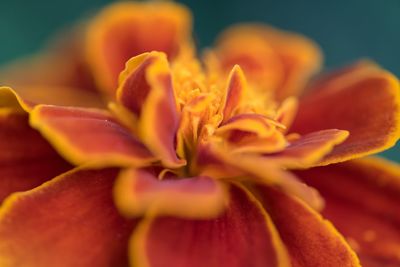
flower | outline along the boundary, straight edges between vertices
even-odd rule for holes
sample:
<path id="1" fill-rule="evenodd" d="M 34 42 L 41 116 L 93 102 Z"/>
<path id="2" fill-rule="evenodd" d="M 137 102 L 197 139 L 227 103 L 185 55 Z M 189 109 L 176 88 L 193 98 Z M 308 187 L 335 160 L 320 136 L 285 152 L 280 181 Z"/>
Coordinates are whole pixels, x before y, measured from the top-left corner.
<path id="1" fill-rule="evenodd" d="M 0 88 L 0 158 L 1 162 L 0 253 L 0 266 L 336 266 L 394 266 L 400 264 L 399 210 L 400 192 L 400 166 L 376 157 L 365 157 L 393 146 L 400 136 L 400 93 L 398 79 L 372 62 L 363 61 L 309 82 L 322 63 L 318 47 L 305 37 L 259 25 L 244 25 L 231 28 L 220 39 L 214 49 L 207 51 L 203 61 L 197 59 L 190 33 L 191 19 L 189 11 L 176 3 L 114 3 L 87 23 L 84 32 L 79 28 L 66 36 L 48 51 L 26 62 L 18 63 L 2 72 L 3 79 L 9 87 Z M 309 92 L 299 98 L 299 94 L 306 86 Z"/>

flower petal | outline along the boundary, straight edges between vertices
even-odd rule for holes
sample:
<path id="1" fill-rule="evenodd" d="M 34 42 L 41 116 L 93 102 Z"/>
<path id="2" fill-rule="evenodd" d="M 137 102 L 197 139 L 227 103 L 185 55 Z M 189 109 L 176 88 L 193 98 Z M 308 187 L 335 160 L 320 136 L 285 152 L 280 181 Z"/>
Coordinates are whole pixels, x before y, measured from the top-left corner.
<path id="1" fill-rule="evenodd" d="M 155 175 L 148 171 L 137 169 L 128 169 L 121 173 L 116 183 L 114 192 L 116 205 L 124 215 L 131 217 L 140 216 L 147 214 L 168 215 L 177 217 L 192 218 L 204 218 L 215 217 L 221 213 L 225 207 L 227 202 L 226 189 L 223 183 L 204 176 L 181 178 L 175 178 L 159 180 Z"/>
<path id="2" fill-rule="evenodd" d="M 322 58 L 321 53 L 317 45 L 310 40 L 302 36 L 287 32 L 281 31 L 265 25 L 253 25 L 249 24 L 232 27 L 222 34 L 219 40 L 216 52 L 223 68 L 228 70 L 235 64 L 239 64 L 244 70 L 249 81 L 267 90 L 274 90 L 277 98 L 282 100 L 289 96 L 296 95 L 303 89 L 310 76 L 320 69 Z"/>
<path id="3" fill-rule="evenodd" d="M 322 214 L 334 223 L 337 228 L 348 240 L 360 257 L 362 265 L 367 267 L 386 266 L 400 266 L 400 166 L 382 159 L 373 158 L 350 161 L 344 163 L 315 168 L 296 173 L 308 183 L 317 188 L 326 199 L 326 207 Z"/>
<path id="4" fill-rule="evenodd" d="M 284 243 L 287 247 L 292 261 L 292 266 L 322 266 L 327 267 L 350 266 L 359 267 L 361 266 L 356 255 L 351 249 L 344 239 L 329 222 L 324 220 L 318 213 L 309 208 L 306 204 L 299 200 L 269 187 L 258 187 L 258 192 L 266 210 L 270 215 L 280 234 Z"/>
<path id="5" fill-rule="evenodd" d="M 243 100 L 243 95 L 247 89 L 246 80 L 242 70 L 238 65 L 235 65 L 232 70 L 228 79 L 228 83 L 225 102 L 223 109 L 223 122 L 225 122 L 235 115 L 240 105 Z"/>
<path id="6" fill-rule="evenodd" d="M 184 6 L 173 3 L 159 2 L 142 3 L 122 2 L 110 6 L 102 11 L 91 23 L 88 28 L 86 46 L 88 60 L 101 89 L 103 89 L 113 97 L 117 85 L 118 75 L 124 68 L 125 62 L 132 57 L 147 52 L 155 50 L 167 53 L 169 57 L 176 57 L 183 45 L 190 43 L 191 21 L 191 14 Z"/>
<path id="7" fill-rule="evenodd" d="M 125 128 L 120 124 L 107 112 L 103 110 L 52 106 L 39 105 L 32 111 L 30 121 L 31 125 L 40 131 L 44 136 L 67 160 L 76 165 L 87 164 L 95 168 L 110 166 L 144 166 L 155 160 L 148 150 Z"/>
<path id="8" fill-rule="evenodd" d="M 95 171 L 73 170 L 35 189 L 22 193 L 17 193 L 6 200 L 0 211 L 0 265 L 5 267 L 20 266 L 36 266 L 40 267 L 55 266 L 65 267 L 72 266 L 82 267 L 93 266 L 103 267 L 114 266 L 127 266 L 126 248 L 128 239 L 135 222 L 123 219 L 114 207 L 111 193 L 114 180 L 119 170 L 114 169 L 104 169 Z"/>
<path id="9" fill-rule="evenodd" d="M 350 131 L 349 139 L 335 147 L 333 151 L 322 160 L 318 165 L 324 165 L 348 160 L 379 152 L 393 146 L 400 136 L 400 90 L 398 81 L 394 76 L 383 70 L 368 64 L 359 64 L 317 82 L 313 91 L 300 102 L 299 111 L 291 130 L 303 134 L 324 129 L 336 128 Z"/>
<path id="10" fill-rule="evenodd" d="M 28 93 L 36 98 L 43 96 L 47 99 L 62 102 L 64 99 L 59 99 L 55 93 L 56 88 L 63 88 L 71 89 L 78 97 L 80 92 L 84 95 L 90 90 L 94 96 L 96 91 L 93 79 L 87 66 L 82 48 L 82 33 L 78 27 L 57 34 L 56 38 L 49 43 L 45 50 L 31 57 L 22 59 L 5 66 L 0 69 L 0 79 L 3 85 L 7 85 L 17 89 L 25 92 L 27 87 L 44 88 L 50 92 L 55 96 L 41 94 L 35 95 L 35 92 Z M 76 101 L 83 103 L 79 98 L 75 98 Z"/>
<path id="11" fill-rule="evenodd" d="M 38 132 L 30 128 L 28 121 L 28 115 L 23 113 L 7 112 L 0 111 L 0 199 L 0 203 L 10 194 L 17 191 L 23 191 L 31 189 L 71 168 L 71 166 L 61 158 Z"/>
<path id="12" fill-rule="evenodd" d="M 235 186 L 231 186 L 231 198 L 229 208 L 221 217 L 213 220 L 189 220 L 167 217 L 148 219 L 140 224 L 132 238 L 130 248 L 131 264 L 138 266 L 156 267 L 161 266 L 174 266 L 178 267 L 189 266 L 193 267 L 202 266 L 214 267 L 227 266 L 233 267 L 246 266 L 260 267 L 271 266 L 289 266 L 286 251 L 270 220 L 269 216 L 265 213 L 260 204 L 251 194 Z"/>
<path id="13" fill-rule="evenodd" d="M 165 165 L 172 168 L 182 166 L 186 162 L 177 158 L 176 149 L 176 134 L 179 127 L 179 117 L 172 83 L 172 79 L 167 59 L 164 53 L 156 52 L 152 52 L 137 56 L 128 61 L 126 69 L 121 73 L 120 80 L 120 86 L 117 91 L 117 100 L 139 117 L 139 123 L 138 128 L 141 139 L 154 154 L 158 156 Z"/>

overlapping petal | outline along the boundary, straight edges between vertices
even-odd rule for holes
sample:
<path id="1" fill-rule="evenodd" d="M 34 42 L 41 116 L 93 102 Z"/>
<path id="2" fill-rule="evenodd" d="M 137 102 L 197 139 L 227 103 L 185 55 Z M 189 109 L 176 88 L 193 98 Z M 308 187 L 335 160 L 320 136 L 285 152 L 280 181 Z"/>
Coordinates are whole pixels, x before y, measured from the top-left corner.
<path id="1" fill-rule="evenodd" d="M 102 267 L 117 266 L 128 266 L 127 261 L 126 248 L 129 236 L 136 222 L 124 219 L 118 213 L 114 206 L 112 198 L 112 185 L 119 170 L 113 169 L 105 169 L 96 171 L 74 170 L 56 178 L 35 189 L 21 193 L 17 193 L 6 200 L 0 210 L 0 265 L 6 267 L 22 266 L 43 267 L 51 267 L 55 266 L 66 267 L 75 266 L 79 267 L 96 266 Z"/>
<path id="2" fill-rule="evenodd" d="M 301 171 L 296 173 L 308 183 L 317 188 L 325 198 L 326 206 L 322 213 L 327 218 L 332 221 L 337 228 L 347 239 L 350 244 L 360 257 L 362 265 L 366 267 L 389 266 L 395 266 L 400 265 L 400 168 L 397 164 L 376 158 L 367 158 Z"/>
<path id="3" fill-rule="evenodd" d="M 72 167 L 58 155 L 46 140 L 42 138 L 38 132 L 29 127 L 27 114 L 13 111 L 7 111 L 4 109 L 0 109 L 0 203 L 10 194 L 17 191 L 23 191 L 31 189 L 56 176 L 66 171 Z"/>
<path id="4" fill-rule="evenodd" d="M 376 66 L 364 63 L 350 67 L 324 79 L 317 81 L 312 91 L 300 101 L 299 111 L 292 127 L 292 131 L 304 134 L 325 129 L 336 128 L 350 131 L 349 139 L 335 147 L 331 153 L 321 160 L 320 165 L 325 165 L 355 158 L 382 151 L 394 145 L 400 136 L 400 90 L 398 80 L 392 75 Z"/>
<path id="5" fill-rule="evenodd" d="M 172 79 L 167 59 L 164 53 L 156 52 L 151 52 L 132 58 L 127 64 L 126 69 L 120 74 L 120 85 L 117 91 L 117 100 L 135 115 L 138 119 L 138 126 L 140 138 L 154 154 L 158 156 L 167 167 L 176 167 L 185 164 L 185 161 L 178 158 L 176 152 L 176 137 L 179 124 L 179 116 L 173 88 Z"/>
<path id="6" fill-rule="evenodd" d="M 125 62 L 130 58 L 146 52 L 155 50 L 165 52 L 171 58 L 177 56 L 181 49 L 185 46 L 190 44 L 191 20 L 191 14 L 184 6 L 172 3 L 145 3 L 123 2 L 106 8 L 90 23 L 87 33 L 86 48 L 88 61 L 100 88 L 113 97 L 117 87 L 118 75 L 124 68 Z"/>
<path id="7" fill-rule="evenodd" d="M 60 154 L 73 164 L 78 165 L 86 164 L 96 168 L 107 166 L 142 166 L 150 163 L 156 159 L 139 140 L 133 136 L 131 132 L 112 117 L 108 112 L 103 110 L 53 106 L 45 105 L 39 105 L 31 112 L 30 122 L 32 126 L 41 132 Z"/>
<path id="8" fill-rule="evenodd" d="M 182 267 L 187 266 L 197 267 L 204 266 L 213 267 L 226 266 L 237 267 L 241 266 L 245 267 L 250 266 L 258 267 L 273 266 L 289 266 L 286 251 L 268 215 L 262 208 L 258 201 L 242 188 L 232 185 L 230 192 L 230 204 L 226 212 L 220 218 L 209 220 L 198 220 L 180 219 L 172 217 L 160 217 L 150 218 L 142 222 L 136 230 L 131 240 L 130 249 L 131 264 L 135 266 L 145 266 L 149 267 L 168 266 Z"/>
<path id="9" fill-rule="evenodd" d="M 148 215 L 165 215 L 188 218 L 206 218 L 215 217 L 221 213 L 227 204 L 226 187 L 223 183 L 206 176 L 190 177 L 183 177 L 159 178 L 153 173 L 147 170 L 133 169 L 128 169 L 121 173 L 116 183 L 114 191 L 116 204 L 122 213 L 129 217 Z"/>
<path id="10" fill-rule="evenodd" d="M 262 25 L 253 25 L 241 25 L 233 27 L 222 34 L 217 44 L 216 55 L 221 64 L 222 69 L 229 70 L 235 64 L 239 64 L 244 70 L 250 81 L 265 90 L 270 90 L 274 91 L 277 99 L 282 100 L 287 97 L 298 94 L 310 77 L 320 68 L 322 55 L 317 45 L 310 40 L 302 36 L 291 33 L 280 31 L 276 29 Z"/>
<path id="11" fill-rule="evenodd" d="M 282 239 L 287 248 L 290 255 L 292 266 L 296 267 L 299 266 L 324 266 L 328 267 L 349 266 L 360 267 L 359 260 L 354 252 L 335 228 L 327 221 L 301 201 L 293 197 L 268 187 L 258 187 L 258 195 L 266 210 L 275 224 Z"/>

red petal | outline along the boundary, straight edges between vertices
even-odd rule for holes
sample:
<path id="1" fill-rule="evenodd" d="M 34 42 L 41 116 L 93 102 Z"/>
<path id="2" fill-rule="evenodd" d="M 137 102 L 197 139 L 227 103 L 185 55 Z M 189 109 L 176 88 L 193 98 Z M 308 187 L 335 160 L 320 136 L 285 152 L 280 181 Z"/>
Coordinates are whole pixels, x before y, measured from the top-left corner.
<path id="1" fill-rule="evenodd" d="M 97 168 L 107 166 L 141 166 L 149 164 L 154 158 L 146 148 L 136 139 L 132 135 L 129 131 L 120 124 L 106 111 L 94 109 L 84 109 L 39 105 L 32 111 L 31 118 L 31 125 L 42 133 L 45 137 L 58 151 L 62 155 L 72 163 L 76 165 L 87 164 Z"/>
<path id="2" fill-rule="evenodd" d="M 84 171 L 74 170 L 28 192 L 15 194 L 5 202 L 0 211 L 0 264 L 5 267 L 12 266 L 30 266 L 51 267 L 55 266 L 66 267 L 73 266 L 80 267 L 95 266 L 99 267 L 120 266 L 127 266 L 126 248 L 128 239 L 135 222 L 126 220 L 119 216 L 113 204 L 111 193 L 114 179 L 119 171 L 113 169 L 93 171 Z"/>
<path id="3" fill-rule="evenodd" d="M 183 46 L 190 43 L 191 19 L 190 12 L 183 6 L 173 3 L 156 2 L 146 3 L 120 2 L 105 9 L 99 14 L 89 26 L 86 46 L 89 62 L 101 89 L 103 89 L 113 97 L 117 85 L 118 75 L 124 68 L 125 62 L 132 57 L 147 52 L 154 51 L 161 51 L 167 53 L 169 57 L 175 57 Z"/>
<path id="4" fill-rule="evenodd" d="M 323 212 L 324 216 L 331 220 L 339 230 L 348 240 L 360 257 L 362 265 L 366 267 L 391 266 L 400 266 L 400 166 L 377 158 L 370 158 L 316 168 L 305 171 L 298 172 L 299 176 L 318 189 L 326 200 L 326 208 Z"/>
<path id="5" fill-rule="evenodd" d="M 291 130 L 303 134 L 320 130 L 334 128 L 348 130 L 351 134 L 346 141 L 335 147 L 333 151 L 318 164 L 323 165 L 340 162 L 378 152 L 393 146 L 400 136 L 400 90 L 398 80 L 392 75 L 385 71 L 371 65 L 361 64 L 346 69 L 332 76 L 317 82 L 313 91 L 300 102 L 299 112 Z"/>
<path id="6" fill-rule="evenodd" d="M 314 266 L 334 267 L 345 266 L 349 266 L 360 267 L 357 257 L 343 238 L 328 221 L 323 220 L 321 216 L 299 200 L 269 187 L 258 187 L 258 192 L 267 211 L 270 215 L 280 234 L 284 243 L 288 249 L 293 267 Z"/>
<path id="7" fill-rule="evenodd" d="M 117 206 L 123 214 L 132 217 L 147 214 L 169 215 L 171 216 L 195 218 L 204 218 L 215 217 L 221 213 L 225 207 L 227 202 L 226 189 L 223 183 L 214 180 L 205 176 L 166 179 L 160 180 L 150 172 L 144 170 L 134 169 L 130 169 L 121 173 L 117 181 L 115 189 L 115 197 Z"/>
<path id="8" fill-rule="evenodd" d="M 120 86 L 117 92 L 117 100 L 139 117 L 139 123 L 138 127 L 142 140 L 153 153 L 160 158 L 167 167 L 178 167 L 185 163 L 177 157 L 175 147 L 176 133 L 179 126 L 179 117 L 175 100 L 170 69 L 165 54 L 158 52 L 152 52 L 143 54 L 128 61 L 126 69 L 121 73 L 120 80 Z"/>
<path id="9" fill-rule="evenodd" d="M 60 157 L 40 134 L 31 128 L 28 123 L 28 115 L 23 113 L 13 113 L 0 113 L 0 203 L 10 194 L 17 191 L 23 191 L 31 189 L 71 168 L 71 166 Z"/>
<path id="10" fill-rule="evenodd" d="M 245 267 L 288 266 L 285 250 L 269 218 L 255 198 L 237 187 L 232 187 L 230 206 L 223 216 L 213 220 L 186 220 L 169 217 L 149 219 L 143 222 L 137 229 L 131 240 L 131 263 L 135 266 L 147 266 L 151 267 L 166 266 L 182 267 L 186 266 L 197 267 L 217 267 L 224 266 L 237 267 L 241 266 Z"/>

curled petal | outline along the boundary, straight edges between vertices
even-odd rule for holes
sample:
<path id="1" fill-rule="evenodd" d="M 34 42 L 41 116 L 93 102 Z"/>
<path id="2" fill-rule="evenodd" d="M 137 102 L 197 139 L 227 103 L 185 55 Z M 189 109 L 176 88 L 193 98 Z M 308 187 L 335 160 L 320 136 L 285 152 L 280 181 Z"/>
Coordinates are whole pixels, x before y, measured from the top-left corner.
<path id="1" fill-rule="evenodd" d="M 391 74 L 371 64 L 362 63 L 343 70 L 322 80 L 317 81 L 312 92 L 301 100 L 298 113 L 291 130 L 303 134 L 324 129 L 335 128 L 346 130 L 350 132 L 349 139 L 334 148 L 332 152 L 322 159 L 319 165 L 326 165 L 364 156 L 382 151 L 394 145 L 400 136 L 400 90 L 398 80 Z"/>
<path id="2" fill-rule="evenodd" d="M 24 113 L 8 112 L 3 112 L 0 108 L 0 199 L 0 203 L 10 194 L 17 191 L 23 191 L 31 189 L 56 176 L 71 168 L 69 164 L 61 158 L 40 134 L 29 126 L 28 121 L 28 115 Z"/>
<path id="3" fill-rule="evenodd" d="M 16 193 L 6 200 L 0 210 L 0 265 L 6 267 L 20 266 L 47 267 L 57 266 L 64 267 L 75 266 L 79 267 L 96 266 L 100 267 L 117 266 L 127 266 L 126 249 L 128 238 L 136 222 L 126 220 L 120 216 L 114 206 L 111 192 L 114 180 L 119 170 L 114 169 L 105 169 L 94 171 L 74 170 L 56 178 L 35 189 L 22 193 Z"/>
<path id="4" fill-rule="evenodd" d="M 241 267 L 251 266 L 256 267 L 275 266 L 284 267 L 289 266 L 286 251 L 268 215 L 262 208 L 260 204 L 250 193 L 239 187 L 232 186 L 230 193 L 231 198 L 229 207 L 220 218 L 209 220 L 188 220 L 170 217 L 150 218 L 142 222 L 136 230 L 131 240 L 130 249 L 131 264 L 135 266 L 146 266 L 150 267 L 167 266 L 218 267 L 222 266 Z"/>
<path id="5" fill-rule="evenodd" d="M 179 125 L 179 115 L 177 109 L 170 70 L 165 54 L 158 52 L 152 52 L 140 55 L 129 60 L 125 70 L 121 73 L 120 80 L 120 86 L 117 91 L 117 100 L 134 114 L 139 117 L 138 122 L 139 133 L 143 141 L 155 155 L 159 157 L 164 164 L 168 167 L 177 167 L 186 163 L 178 158 L 176 154 L 176 135 Z"/>
<path id="6" fill-rule="evenodd" d="M 39 105 L 31 112 L 30 124 L 41 132 L 46 139 L 54 146 L 57 151 L 69 161 L 76 165 L 87 164 L 92 167 L 99 168 L 106 166 L 142 166 L 150 164 L 155 159 L 147 149 L 124 127 L 120 124 L 107 112 L 103 110 Z"/>
<path id="7" fill-rule="evenodd" d="M 165 52 L 171 58 L 177 56 L 181 48 L 190 43 L 191 19 L 191 14 L 184 6 L 173 3 L 161 2 L 142 3 L 122 2 L 110 6 L 106 8 L 90 23 L 87 33 L 86 44 L 87 58 L 100 88 L 113 97 L 117 87 L 118 75 L 124 68 L 125 62 L 130 58 L 146 52 L 155 50 Z"/>
<path id="8" fill-rule="evenodd" d="M 335 228 L 329 222 L 325 220 L 316 212 L 309 208 L 306 204 L 299 200 L 269 187 L 258 187 L 258 194 L 266 210 L 270 215 L 280 234 L 284 243 L 287 247 L 291 260 L 292 266 L 320 266 L 333 267 L 344 266 L 361 267 L 359 260 L 354 252 Z"/>
<path id="9" fill-rule="evenodd" d="M 215 217 L 221 213 L 225 207 L 227 201 L 225 184 L 204 176 L 166 179 L 160 180 L 150 172 L 144 170 L 134 169 L 128 169 L 121 173 L 116 183 L 114 193 L 117 206 L 123 214 L 130 217 L 141 216 L 147 214 L 167 215 L 172 216 L 188 218 L 204 218 Z"/>
<path id="10" fill-rule="evenodd" d="M 360 257 L 362 265 L 366 267 L 389 266 L 400 266 L 400 166 L 379 158 L 366 158 L 297 172 L 297 174 L 319 190 L 326 201 L 326 208 L 321 213 L 332 222 L 347 239 L 350 244 Z"/>

